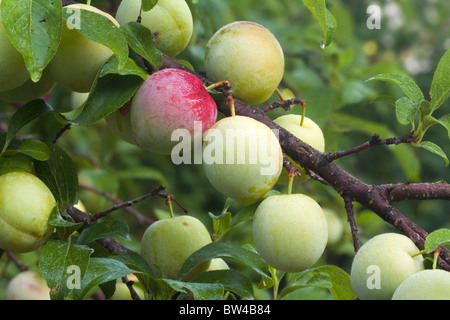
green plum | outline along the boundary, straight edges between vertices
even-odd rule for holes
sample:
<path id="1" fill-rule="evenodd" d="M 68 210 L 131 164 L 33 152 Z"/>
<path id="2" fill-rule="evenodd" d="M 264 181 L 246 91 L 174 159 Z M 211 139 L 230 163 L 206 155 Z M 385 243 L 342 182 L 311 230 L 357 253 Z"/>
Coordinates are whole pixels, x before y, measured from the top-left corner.
<path id="1" fill-rule="evenodd" d="M 407 278 L 415 273 L 424 269 L 423 258 L 415 244 L 407 237 L 401 234 L 393 233 L 385 233 L 376 236 L 367 241 L 357 252 L 353 260 L 351 268 L 351 284 L 356 295 L 362 300 L 390 300 L 398 286 Z"/>
<path id="2" fill-rule="evenodd" d="M 204 135 L 203 167 L 207 177 L 214 188 L 224 195 L 235 200 L 240 205 L 248 205 L 263 197 L 276 183 L 283 165 L 283 157 L 281 147 L 275 133 L 264 124 L 250 117 L 236 115 L 218 120 Z"/>
<path id="3" fill-rule="evenodd" d="M 253 220 L 253 238 L 256 249 L 264 260 L 270 265 L 278 270 L 286 272 L 299 272 L 309 268 L 315 264 L 322 255 L 326 247 L 328 236 L 327 222 L 322 208 L 315 200 L 308 196 L 303 194 L 286 194 L 284 195 L 273 195 L 268 197 L 261 202 L 257 208 Z"/>
<path id="4" fill-rule="evenodd" d="M 154 33 L 157 33 L 155 44 L 159 50 L 169 56 L 174 57 L 180 53 L 186 48 L 190 41 L 193 33 L 193 20 L 191 12 L 185 0 L 159 0 L 155 6 L 150 11 L 141 11 L 141 24 L 146 27 Z M 121 26 L 129 22 L 137 21 L 141 8 L 141 0 L 122 0 L 116 12 L 116 18 Z"/>
<path id="5" fill-rule="evenodd" d="M 250 105 L 261 104 L 270 98 L 277 88 L 284 74 L 284 56 L 283 51 L 276 37 L 265 27 L 257 23 L 246 21 L 236 21 L 224 26 L 215 33 L 206 45 L 204 65 L 207 76 L 211 81 L 216 82 L 227 80 L 231 83 L 234 97 Z"/>
<path id="6" fill-rule="evenodd" d="M 0 12 L 0 92 L 5 91 L 13 90 L 27 81 L 30 77 L 29 73 L 26 67 L 23 57 L 16 49 L 11 42 L 4 28 L 1 18 L 1 10 Z"/>
<path id="7" fill-rule="evenodd" d="M 287 114 L 279 117 L 274 120 L 274 122 L 301 140 L 317 150 L 324 153 L 325 145 L 325 141 L 323 133 L 321 129 L 314 121 L 307 117 L 304 117 L 302 122 L 302 115 Z M 297 183 L 301 183 L 307 181 L 310 177 L 300 165 L 292 161 L 287 155 L 287 159 L 291 161 L 291 165 L 297 169 L 300 176 L 297 176 L 294 181 Z M 289 180 L 287 169 L 283 169 L 282 173 L 279 180 L 280 184 L 287 184 Z"/>
<path id="8" fill-rule="evenodd" d="M 206 245 L 212 242 L 210 234 L 202 222 L 193 216 L 183 215 L 182 216 L 172 217 L 156 221 L 147 228 L 141 240 L 141 255 L 149 264 L 158 276 L 165 276 L 171 279 L 176 279 L 184 263 L 189 256 Z M 209 260 L 200 264 L 183 279 L 187 281 L 198 274 L 207 271 L 210 265 Z"/>
<path id="9" fill-rule="evenodd" d="M 81 92 L 89 92 L 93 84 L 98 72 L 105 62 L 113 55 L 113 51 L 109 48 L 88 38 L 75 28 L 69 29 L 67 23 L 63 23 L 61 41 L 56 54 L 50 62 L 48 68 L 54 80 L 58 83 L 74 91 Z M 83 11 L 89 11 L 97 13 L 106 17 L 118 28 L 120 27 L 117 21 L 110 15 L 93 6 L 82 4 L 71 4 L 66 8 L 80 9 L 82 19 Z"/>
<path id="10" fill-rule="evenodd" d="M 27 252 L 35 250 L 44 244 L 53 233 L 54 227 L 50 225 L 48 221 L 56 203 L 54 196 L 45 184 L 33 174 L 26 172 L 11 172 L 0 176 L 0 248 L 13 252 Z"/>
<path id="11" fill-rule="evenodd" d="M 395 291 L 391 300 L 450 300 L 450 272 L 439 269 L 428 269 L 413 274 L 401 283 Z"/>
<path id="12" fill-rule="evenodd" d="M 46 94 L 50 92 L 55 85 L 56 84 L 54 80 L 47 70 L 48 69 L 44 69 L 42 76 L 38 82 L 35 82 L 29 79 L 23 84 L 11 90 L 0 92 L 0 100 L 12 103 L 25 103 L 35 99 L 43 98 Z"/>

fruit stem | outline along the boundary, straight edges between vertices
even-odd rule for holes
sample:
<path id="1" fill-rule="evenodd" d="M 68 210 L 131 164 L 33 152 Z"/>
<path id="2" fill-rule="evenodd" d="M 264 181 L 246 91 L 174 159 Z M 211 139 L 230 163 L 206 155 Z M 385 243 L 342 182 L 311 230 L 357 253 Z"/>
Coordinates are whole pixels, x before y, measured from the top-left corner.
<path id="1" fill-rule="evenodd" d="M 433 262 L 432 269 L 435 270 L 437 266 L 437 260 L 439 256 L 439 252 L 437 251 L 435 251 L 433 255 Z"/>
<path id="2" fill-rule="evenodd" d="M 285 101 L 286 100 L 281 91 L 277 88 L 276 87 L 276 91 L 279 97 L 282 101 Z"/>
<path id="3" fill-rule="evenodd" d="M 300 126 L 303 126 L 305 116 L 306 112 L 306 103 L 303 103 L 302 106 L 302 114 L 301 119 Z"/>
<path id="4" fill-rule="evenodd" d="M 89 6 L 91 5 L 91 0 L 87 0 L 86 4 Z"/>
<path id="5" fill-rule="evenodd" d="M 172 205 L 171 198 L 170 196 L 167 196 L 166 201 L 166 203 L 169 209 L 171 219 L 172 218 L 174 218 L 174 214 Z"/>
<path id="6" fill-rule="evenodd" d="M 295 173 L 291 172 L 289 172 L 288 181 L 288 192 L 287 190 L 288 195 L 291 195 L 292 194 L 293 180 L 294 182 Z"/>

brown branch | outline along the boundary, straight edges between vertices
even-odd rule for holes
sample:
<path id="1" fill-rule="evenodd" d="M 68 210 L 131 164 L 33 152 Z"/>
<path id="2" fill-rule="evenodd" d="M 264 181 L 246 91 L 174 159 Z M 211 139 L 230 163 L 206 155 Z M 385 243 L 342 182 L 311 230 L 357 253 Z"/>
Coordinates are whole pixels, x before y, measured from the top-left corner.
<path id="1" fill-rule="evenodd" d="M 291 98 L 293 99 L 282 100 L 275 102 L 266 106 L 262 109 L 264 112 L 268 112 L 274 109 L 278 108 L 282 108 L 286 111 L 288 111 L 290 110 L 292 105 L 299 104 L 303 106 L 305 106 L 305 100 L 297 98 Z"/>

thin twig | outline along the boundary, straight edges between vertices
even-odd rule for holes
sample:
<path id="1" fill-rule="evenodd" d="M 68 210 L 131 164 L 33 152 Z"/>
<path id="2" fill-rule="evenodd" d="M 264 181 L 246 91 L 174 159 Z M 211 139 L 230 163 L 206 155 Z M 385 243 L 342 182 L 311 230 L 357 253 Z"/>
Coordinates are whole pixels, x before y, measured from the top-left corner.
<path id="1" fill-rule="evenodd" d="M 352 237 L 353 240 L 354 250 L 357 253 L 360 248 L 360 244 L 358 234 L 358 230 L 354 215 L 353 204 L 350 198 L 348 197 L 344 197 L 344 201 L 345 207 L 347 214 L 348 220 L 350 224 Z"/>
<path id="2" fill-rule="evenodd" d="M 403 143 L 412 143 L 416 142 L 413 136 L 412 132 L 405 136 L 400 138 L 396 138 L 380 139 L 380 137 L 377 133 L 373 135 L 370 140 L 356 147 L 351 148 L 344 150 L 326 154 L 326 157 L 330 162 L 349 155 L 358 153 L 369 148 L 374 146 L 389 145 L 397 145 Z"/>
<path id="3" fill-rule="evenodd" d="M 163 186 L 159 186 L 151 192 L 137 198 L 124 202 L 115 205 L 107 209 L 100 212 L 94 214 L 93 217 L 94 220 L 97 220 L 106 216 L 110 213 L 123 208 L 128 207 L 129 207 L 148 198 L 159 195 L 161 191 L 165 189 L 165 187 Z"/>

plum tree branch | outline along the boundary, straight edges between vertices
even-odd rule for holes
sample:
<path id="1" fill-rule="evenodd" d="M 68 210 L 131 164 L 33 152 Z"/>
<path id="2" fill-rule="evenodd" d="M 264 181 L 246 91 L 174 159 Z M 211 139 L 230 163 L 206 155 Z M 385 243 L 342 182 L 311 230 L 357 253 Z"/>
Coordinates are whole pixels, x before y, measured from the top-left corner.
<path id="1" fill-rule="evenodd" d="M 320 181 L 332 187 L 342 196 L 348 207 L 350 202 L 357 202 L 371 210 L 388 223 L 394 226 L 411 239 L 420 249 L 424 249 L 424 244 L 428 233 L 413 222 L 396 209 L 390 202 L 406 199 L 435 199 L 450 200 L 450 185 L 445 182 L 422 184 L 412 184 L 407 186 L 400 184 L 392 185 L 388 184 L 375 186 L 364 183 L 334 163 L 334 159 L 364 150 L 372 146 L 413 142 L 410 134 L 402 138 L 381 139 L 375 134 L 370 141 L 360 146 L 341 152 L 326 154 L 318 151 L 273 122 L 265 113 L 263 109 L 247 105 L 234 98 L 234 109 L 236 114 L 253 118 L 265 124 L 270 128 L 278 132 L 279 141 L 284 153 L 297 163 L 318 177 Z M 163 62 L 161 68 L 178 68 L 193 73 L 207 85 L 211 84 L 207 77 L 195 72 L 178 62 L 167 56 L 163 56 Z M 441 246 L 438 262 L 442 268 L 450 271 L 450 250 Z M 226 116 L 231 116 L 227 99 L 223 98 L 217 101 L 218 110 Z"/>

